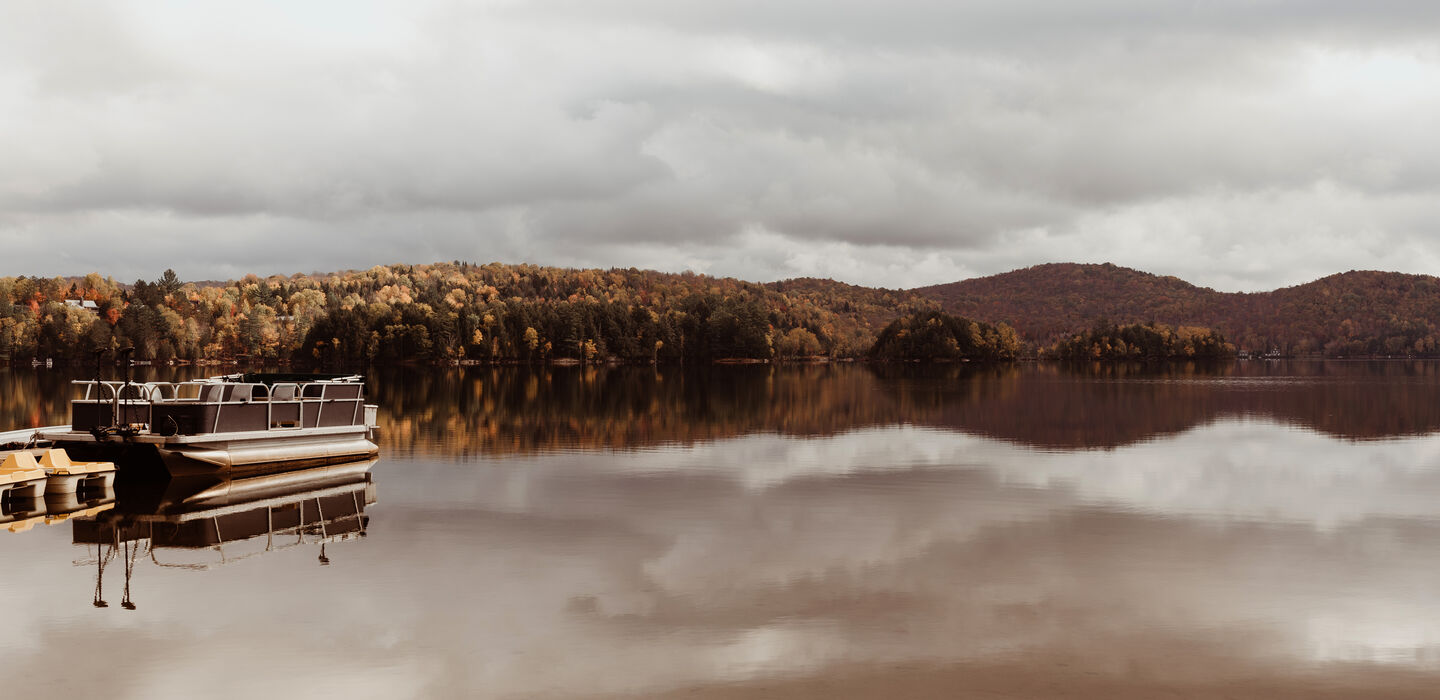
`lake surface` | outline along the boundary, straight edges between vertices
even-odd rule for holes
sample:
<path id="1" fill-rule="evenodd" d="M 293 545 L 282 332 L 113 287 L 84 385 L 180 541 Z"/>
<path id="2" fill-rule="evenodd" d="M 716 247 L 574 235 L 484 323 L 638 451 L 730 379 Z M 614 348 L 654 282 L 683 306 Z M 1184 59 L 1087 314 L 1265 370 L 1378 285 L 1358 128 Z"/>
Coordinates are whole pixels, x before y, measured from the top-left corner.
<path id="1" fill-rule="evenodd" d="M 839 366 L 682 368 L 422 369 L 376 371 L 367 392 L 381 407 L 380 461 L 265 492 L 260 516 L 222 495 L 196 507 L 172 484 L 128 485 L 90 516 L 15 513 L 0 528 L 0 661 L 8 696 L 413 698 L 810 697 L 1434 697 L 1440 662 L 1440 363 L 1245 362 L 1214 367 L 1064 369 L 1043 364 L 1000 369 Z M 0 370 L 0 429 L 66 422 L 67 370 Z M 147 378 L 189 378 L 196 370 L 145 369 Z"/>

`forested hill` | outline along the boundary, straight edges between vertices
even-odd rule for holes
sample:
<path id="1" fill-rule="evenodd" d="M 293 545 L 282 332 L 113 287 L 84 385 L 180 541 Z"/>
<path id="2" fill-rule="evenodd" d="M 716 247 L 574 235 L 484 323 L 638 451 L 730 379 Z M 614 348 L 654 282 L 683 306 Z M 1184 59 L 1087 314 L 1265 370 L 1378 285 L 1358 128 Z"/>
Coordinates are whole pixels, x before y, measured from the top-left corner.
<path id="1" fill-rule="evenodd" d="M 563 360 L 640 362 L 865 355 L 883 328 L 907 314 L 923 315 L 940 308 L 978 324 L 1009 324 L 1032 350 L 1044 350 L 1104 322 L 1214 328 L 1239 350 L 1336 355 L 1440 355 L 1440 278 L 1384 272 L 1351 272 L 1272 292 L 1233 295 L 1113 265 L 1050 264 L 974 280 L 907 291 L 866 288 L 823 279 L 800 279 L 761 284 L 726 278 L 626 269 L 603 270 L 454 262 L 425 265 L 393 265 L 338 273 L 244 278 L 223 283 L 186 282 L 173 273 L 127 285 L 94 273 L 81 278 L 0 277 L 0 360 L 23 361 L 32 358 L 83 361 L 96 349 L 135 346 L 137 359 L 295 359 L 306 362 L 527 362 Z"/>
<path id="2" fill-rule="evenodd" d="M 826 308 L 838 313 L 854 316 L 859 322 L 877 333 L 903 313 L 906 307 L 921 310 L 938 307 L 933 299 L 917 293 L 859 286 L 822 278 L 796 278 L 777 282 L 768 283 L 763 286 L 788 298 L 807 305 Z M 905 308 L 897 307 L 901 303 Z"/>
<path id="3" fill-rule="evenodd" d="M 1170 277 L 1163 277 L 1112 265 L 1089 265 L 1063 263 L 1034 266 L 1002 274 L 912 290 L 938 301 L 952 314 L 985 321 L 1004 320 L 1031 341 L 1049 342 L 1083 329 L 1102 319 L 1117 323 L 1156 321 L 1172 325 L 1199 325 L 1226 295 Z"/>
<path id="4" fill-rule="evenodd" d="M 1031 342 L 1045 346 L 1101 320 L 1117 323 L 1156 322 L 1173 326 L 1202 326 L 1217 329 L 1239 349 L 1255 351 L 1278 349 L 1286 353 L 1323 353 L 1331 356 L 1369 354 L 1379 355 L 1436 354 L 1440 339 L 1440 280 L 1432 276 L 1370 271 L 1341 273 L 1299 286 L 1261 293 L 1222 293 L 1171 277 L 1163 277 L 1113 265 L 1045 264 L 998 275 L 911 290 L 939 301 L 948 312 L 982 321 L 1007 322 Z"/>
<path id="5" fill-rule="evenodd" d="M 244 278 L 222 284 L 185 282 L 170 270 L 158 280 L 124 285 L 95 273 L 81 278 L 0 277 L 0 359 L 52 358 L 79 362 L 95 350 L 134 346 L 136 359 L 253 359 L 335 363 L 417 361 L 533 362 L 559 360 L 647 362 L 864 355 L 879 329 L 906 311 L 936 308 L 935 302 L 915 294 L 806 281 L 766 285 L 726 278 L 626 269 L 603 270 L 454 262 L 425 265 L 395 265 L 328 274 Z"/>

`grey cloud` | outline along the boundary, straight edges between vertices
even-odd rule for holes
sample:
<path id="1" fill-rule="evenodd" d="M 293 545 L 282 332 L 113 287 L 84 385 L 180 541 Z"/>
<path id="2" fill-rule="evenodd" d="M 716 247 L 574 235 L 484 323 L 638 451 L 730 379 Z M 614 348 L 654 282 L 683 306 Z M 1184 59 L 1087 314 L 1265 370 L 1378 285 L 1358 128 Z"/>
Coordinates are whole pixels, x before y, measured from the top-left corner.
<path id="1" fill-rule="evenodd" d="M 1344 267 L 1395 266 L 1386 250 L 1414 249 L 1398 263 L 1414 267 L 1439 252 L 1423 224 L 1435 211 L 1392 202 L 1429 199 L 1440 185 L 1440 145 L 1427 135 L 1440 112 L 1433 7 L 1390 2 L 1361 8 L 1342 3 L 944 3 L 916 0 L 902 3 L 539 3 L 485 6 L 384 6 L 406 21 L 375 21 L 366 40 L 353 47 L 301 20 L 279 41 L 269 16 L 238 14 L 206 44 L 138 4 L 79 14 L 36 2 L 23 5 L 24 21 L 0 29 L 0 220 L 0 237 L 46 236 L 92 243 L 102 233 L 153 242 L 181 236 L 236 255 L 222 260 L 177 250 L 163 267 L 194 268 L 204 278 L 247 264 L 275 273 L 454 258 L 698 269 L 760 280 L 820 272 L 892 287 L 945 281 L 1050 260 L 1113 261 L 1206 284 L 1269 287 L 1306 281 L 1297 270 L 1335 271 L 1321 244 L 1236 271 L 1235 252 L 1255 236 L 1355 236 L 1317 215 L 1336 191 L 1379 251 Z M 24 244 L 4 274 L 80 274 L 83 251 L 56 258 Z M 292 245 L 284 257 L 219 241 L 223 235 Z M 121 255 L 93 266 L 129 278 L 135 265 Z M 1291 203 L 1293 211 L 1256 205 L 1266 198 Z M 1151 238 L 1137 246 L 1131 231 L 1149 225 Z"/>
<path id="2" fill-rule="evenodd" d="M 99 2 L 84 2 L 59 5 L 33 0 L 18 0 L 7 4 L 0 23 L 0 56 L 13 64 L 28 67 L 29 87 L 45 98 L 72 100 L 77 108 L 85 108 L 87 100 L 102 99 L 143 90 L 177 74 L 176 68 L 147 48 L 133 25 L 115 5 Z M 0 67 L 0 76 L 8 72 Z"/>
<path id="3" fill-rule="evenodd" d="M 593 21 L 650 22 L 701 33 L 726 32 L 869 43 L 905 47 L 921 44 L 1013 51 L 1017 47 L 1041 50 L 1068 49 L 1079 43 L 1129 37 L 1138 42 L 1152 35 L 1195 35 L 1266 39 L 1276 37 L 1369 40 L 1401 33 L 1417 36 L 1427 32 L 1416 24 L 1440 20 L 1440 11 L 1426 3 L 1409 0 L 1386 0 L 1362 5 L 1336 0 L 1317 2 L 1286 0 L 1195 2 L 1188 0 L 1091 0 L 1083 3 L 1058 0 L 986 0 L 958 3 L 941 0 L 904 0 L 882 4 L 860 0 L 826 2 L 815 0 L 781 3 L 747 0 L 721 4 L 656 0 L 544 0 L 519 10 L 529 15 L 559 12 Z"/>

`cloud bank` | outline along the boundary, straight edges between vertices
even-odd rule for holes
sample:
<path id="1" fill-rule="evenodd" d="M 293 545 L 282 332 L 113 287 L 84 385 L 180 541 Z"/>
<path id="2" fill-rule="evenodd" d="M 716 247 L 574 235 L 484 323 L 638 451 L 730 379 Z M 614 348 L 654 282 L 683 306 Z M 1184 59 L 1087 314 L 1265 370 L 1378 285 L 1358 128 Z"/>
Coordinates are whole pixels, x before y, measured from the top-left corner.
<path id="1" fill-rule="evenodd" d="M 1433 273 L 1440 265 L 1436 221 L 1440 142 L 1429 136 L 1440 112 L 1440 10 L 1426 3 L 1168 2 L 871 2 L 707 3 L 640 0 L 441 2 L 165 3 L 54 4 L 21 0 L 0 24 L 0 240 L 8 252 L 0 274 L 77 274 L 92 270 L 151 279 L 168 266 L 193 279 L 455 259 L 697 271 L 762 281 L 809 274 L 895 288 L 942 282 L 1049 261 L 1115 262 L 1228 290 L 1269 289 L 1356 267 Z"/>

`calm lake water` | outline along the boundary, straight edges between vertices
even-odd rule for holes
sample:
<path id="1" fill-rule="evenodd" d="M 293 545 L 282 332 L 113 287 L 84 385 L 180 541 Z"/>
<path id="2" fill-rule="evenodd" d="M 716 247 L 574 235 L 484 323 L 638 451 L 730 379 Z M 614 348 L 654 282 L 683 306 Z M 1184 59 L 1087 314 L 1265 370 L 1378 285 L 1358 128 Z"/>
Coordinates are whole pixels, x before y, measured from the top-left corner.
<path id="1" fill-rule="evenodd" d="M 1440 363 L 1246 362 L 1216 368 L 1110 369 L 819 366 L 805 367 L 389 370 L 369 377 L 369 397 L 381 405 L 380 461 L 242 495 L 172 484 L 128 485 L 90 516 L 13 512 L 0 527 L 0 663 L 8 697 L 595 697 L 1435 697 L 1440 665 Z M 67 370 L 0 370 L 0 429 L 66 422 Z M 149 378 L 186 378 L 195 371 L 149 370 Z"/>

